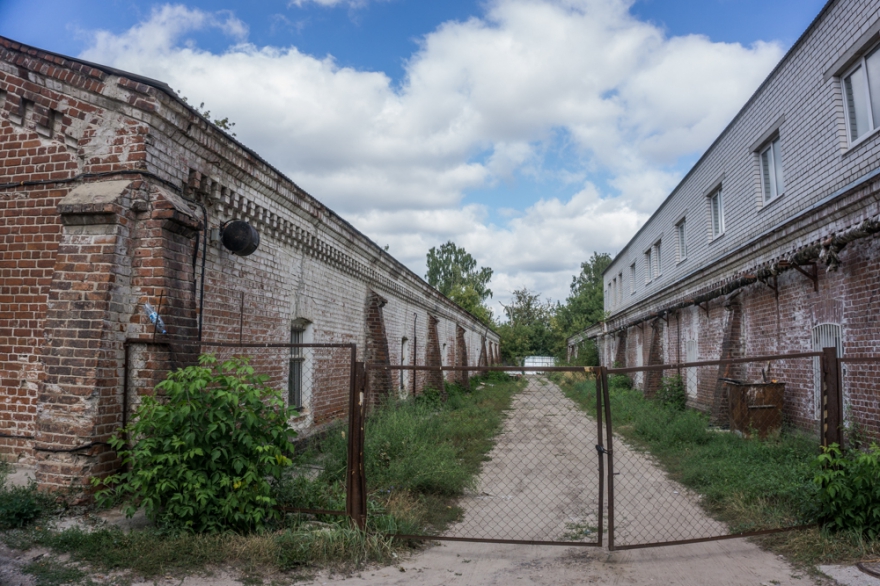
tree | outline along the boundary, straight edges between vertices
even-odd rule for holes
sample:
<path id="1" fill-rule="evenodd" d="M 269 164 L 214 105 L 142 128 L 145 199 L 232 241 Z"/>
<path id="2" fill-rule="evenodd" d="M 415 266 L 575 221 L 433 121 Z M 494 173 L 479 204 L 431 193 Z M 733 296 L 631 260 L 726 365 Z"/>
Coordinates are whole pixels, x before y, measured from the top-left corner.
<path id="1" fill-rule="evenodd" d="M 509 321 L 498 326 L 502 359 L 506 362 L 517 364 L 526 356 L 535 355 L 553 355 L 558 345 L 559 332 L 555 324 L 555 307 L 549 300 L 544 302 L 540 301 L 540 293 L 530 291 L 526 288 L 513 291 L 513 298 L 510 304 L 503 307 Z"/>
<path id="2" fill-rule="evenodd" d="M 492 325 L 493 313 L 484 303 L 487 298 L 492 296 L 492 291 L 487 287 L 494 271 L 487 267 L 477 268 L 477 261 L 462 247 L 458 247 L 451 240 L 438 248 L 432 247 L 427 254 L 427 268 L 426 281 L 461 307 L 471 313 L 486 325 Z"/>
<path id="3" fill-rule="evenodd" d="M 569 336 L 581 331 L 604 318 L 604 288 L 603 273 L 612 262 L 610 254 L 594 252 L 592 256 L 588 261 L 581 263 L 581 273 L 573 277 L 570 287 L 570 293 L 564 305 L 560 305 L 557 315 L 560 327 L 565 337 Z"/>
<path id="4" fill-rule="evenodd" d="M 462 247 L 457 247 L 451 240 L 438 248 L 432 247 L 427 254 L 427 269 L 426 279 L 430 285 L 436 288 L 447 297 L 457 286 L 465 287 L 470 286 L 479 297 L 481 302 L 492 296 L 492 291 L 487 287 L 493 273 L 493 269 L 486 267 L 477 268 L 477 261 Z"/>

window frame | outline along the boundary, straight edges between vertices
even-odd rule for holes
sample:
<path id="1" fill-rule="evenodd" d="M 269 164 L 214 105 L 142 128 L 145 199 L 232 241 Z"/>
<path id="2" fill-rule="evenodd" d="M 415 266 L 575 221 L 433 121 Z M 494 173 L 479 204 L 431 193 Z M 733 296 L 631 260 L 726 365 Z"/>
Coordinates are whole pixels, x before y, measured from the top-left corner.
<path id="1" fill-rule="evenodd" d="M 302 347 L 290 347 L 289 359 L 288 382 L 288 406 L 293 407 L 301 411 L 304 403 L 303 380 L 305 357 Z M 297 322 L 293 322 L 290 328 L 290 344 L 304 344 L 306 329 L 305 325 Z"/>
<path id="2" fill-rule="evenodd" d="M 676 244 L 676 249 L 677 265 L 687 259 L 686 228 L 686 217 L 680 219 L 680 221 L 675 224 Z"/>
<path id="3" fill-rule="evenodd" d="M 785 186 L 784 159 L 781 154 L 781 145 L 780 136 L 777 134 L 766 142 L 758 151 L 759 174 L 761 179 L 761 187 L 762 205 L 767 205 L 785 194 L 786 190 Z M 769 187 L 765 181 L 765 154 L 769 154 L 767 174 L 768 173 Z M 781 175 L 782 191 L 778 192 L 778 185 L 781 181 L 777 175 L 777 167 L 782 171 Z M 777 156 L 779 160 L 777 165 Z"/>
<path id="4" fill-rule="evenodd" d="M 645 285 L 650 284 L 653 280 L 653 247 L 649 247 L 644 253 L 645 267 Z"/>
<path id="5" fill-rule="evenodd" d="M 661 247 L 662 239 L 658 239 L 652 246 L 652 252 L 653 264 L 652 269 L 654 272 L 653 276 L 654 280 L 659 279 L 662 275 L 661 251 L 662 249 Z"/>
<path id="6" fill-rule="evenodd" d="M 719 186 L 708 194 L 707 198 L 709 206 L 709 217 L 711 241 L 714 241 L 724 235 L 725 231 L 723 192 L 723 187 Z M 714 208 L 714 201 L 717 201 L 718 211 L 718 224 L 716 227 Z"/>
<path id="7" fill-rule="evenodd" d="M 876 43 L 867 50 L 839 76 L 840 87 L 847 133 L 846 134 L 850 148 L 859 144 L 880 131 L 880 120 L 875 120 L 875 117 L 880 118 L 880 112 L 874 113 L 872 102 L 867 60 L 875 55 L 880 59 L 880 43 Z M 850 101 L 847 89 L 847 80 L 861 68 L 868 116 L 869 128 L 855 138 L 852 137 L 853 125 L 849 105 Z M 880 96 L 876 96 L 879 103 Z"/>
<path id="8" fill-rule="evenodd" d="M 637 289 L 636 282 L 636 263 L 634 260 L 630 265 L 630 291 L 631 295 L 635 294 Z"/>

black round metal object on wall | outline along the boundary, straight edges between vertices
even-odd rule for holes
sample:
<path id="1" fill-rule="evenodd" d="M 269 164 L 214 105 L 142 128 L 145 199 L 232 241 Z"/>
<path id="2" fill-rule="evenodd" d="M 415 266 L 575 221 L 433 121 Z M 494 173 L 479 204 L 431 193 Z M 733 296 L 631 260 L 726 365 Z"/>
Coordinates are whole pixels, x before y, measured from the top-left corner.
<path id="1" fill-rule="evenodd" d="M 221 238 L 223 246 L 238 256 L 248 256 L 258 249 L 260 238 L 258 231 L 245 221 L 239 220 L 235 220 L 224 224 L 221 229 Z"/>

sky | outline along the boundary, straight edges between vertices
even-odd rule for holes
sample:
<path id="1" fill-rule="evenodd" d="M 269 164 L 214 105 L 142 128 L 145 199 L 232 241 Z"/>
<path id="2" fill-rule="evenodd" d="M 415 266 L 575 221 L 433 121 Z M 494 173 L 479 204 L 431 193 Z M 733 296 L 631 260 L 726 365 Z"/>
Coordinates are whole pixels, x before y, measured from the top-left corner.
<path id="1" fill-rule="evenodd" d="M 565 301 L 573 275 L 595 251 L 616 255 L 729 122 L 825 4 L 824 0 L 297 0 L 155 2 L 124 0 L 0 0 L 0 35 L 49 50 L 112 66 L 164 81 L 193 104 L 203 103 L 213 116 L 232 120 L 237 138 L 420 275 L 424 275 L 426 251 L 451 239 L 493 270 L 491 306 L 498 316 L 514 290 L 526 287 L 549 299 Z"/>

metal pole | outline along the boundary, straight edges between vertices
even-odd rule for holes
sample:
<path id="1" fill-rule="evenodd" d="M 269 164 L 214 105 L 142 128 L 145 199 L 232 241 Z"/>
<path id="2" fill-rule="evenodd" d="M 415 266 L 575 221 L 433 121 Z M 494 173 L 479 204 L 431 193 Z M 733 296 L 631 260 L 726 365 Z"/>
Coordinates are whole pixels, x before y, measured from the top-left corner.
<path id="1" fill-rule="evenodd" d="M 608 461 L 607 471 L 608 485 L 608 545 L 609 551 L 615 551 L 614 536 L 614 460 L 613 435 L 611 411 L 607 373 L 607 367 L 600 367 L 602 380 L 602 391 L 606 425 L 606 453 Z"/>
<path id="2" fill-rule="evenodd" d="M 596 392 L 597 434 L 598 473 L 599 481 L 598 510 L 598 545 L 601 546 L 603 541 L 604 485 L 604 457 L 605 451 L 602 434 L 603 430 L 602 397 L 602 379 L 601 372 L 594 371 Z"/>
<path id="3" fill-rule="evenodd" d="M 364 364 L 360 362 L 352 362 L 352 370 L 349 405 L 348 450 L 346 485 L 346 513 L 355 527 L 364 530 L 366 525 L 366 492 L 364 472 L 364 455 L 363 451 L 364 429 L 363 420 L 365 401 L 365 371 Z M 355 359 L 355 349 L 352 347 L 352 358 Z"/>

